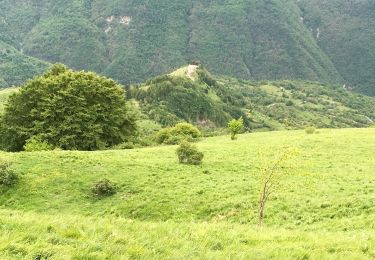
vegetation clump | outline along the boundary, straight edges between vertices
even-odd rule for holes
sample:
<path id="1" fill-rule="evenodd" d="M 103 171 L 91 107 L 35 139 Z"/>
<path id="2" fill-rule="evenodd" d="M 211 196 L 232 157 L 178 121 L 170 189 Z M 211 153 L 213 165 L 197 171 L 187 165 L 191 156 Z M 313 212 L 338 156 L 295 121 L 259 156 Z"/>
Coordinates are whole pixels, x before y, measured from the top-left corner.
<path id="1" fill-rule="evenodd" d="M 231 133 L 231 139 L 233 140 L 237 139 L 236 135 L 242 131 L 244 125 L 243 123 L 243 119 L 241 116 L 240 118 L 236 120 L 236 119 L 231 120 L 228 124 L 228 127 Z"/>
<path id="2" fill-rule="evenodd" d="M 136 132 L 136 117 L 126 104 L 124 89 L 112 80 L 102 77 L 90 72 L 75 72 L 62 65 L 54 65 L 47 73 L 30 81 L 17 92 L 10 96 L 3 116 L 0 121 L 0 147 L 8 151 L 21 151 L 29 139 L 37 134 L 39 144 L 46 142 L 54 147 L 69 150 L 97 150 L 116 145 L 125 141 Z M 33 145 L 28 143 L 26 148 Z"/>
<path id="3" fill-rule="evenodd" d="M 184 140 L 191 142 L 196 140 L 200 137 L 202 136 L 202 135 L 199 129 L 192 125 L 188 123 L 178 123 L 173 127 L 161 129 L 157 134 L 156 137 L 156 141 L 160 144 L 177 144 Z"/>
<path id="4" fill-rule="evenodd" d="M 308 134 L 314 134 L 316 132 L 316 128 L 312 126 L 305 128 L 305 132 Z"/>
<path id="5" fill-rule="evenodd" d="M 36 136 L 33 137 L 26 141 L 26 143 L 24 146 L 24 151 L 29 152 L 45 151 L 49 151 L 53 149 L 53 147 L 45 141 L 43 141 L 40 137 Z"/>
<path id="6" fill-rule="evenodd" d="M 12 169 L 11 168 L 11 163 L 7 162 L 0 161 L 0 187 L 9 187 L 15 185 L 18 181 L 19 178 L 17 173 Z"/>
<path id="7" fill-rule="evenodd" d="M 117 186 L 109 180 L 107 179 L 102 179 L 94 184 L 91 189 L 91 193 L 92 191 L 93 195 L 103 197 L 111 196 L 117 193 Z"/>
<path id="8" fill-rule="evenodd" d="M 196 146 L 186 141 L 183 141 L 177 149 L 176 152 L 178 156 L 179 162 L 182 164 L 198 165 L 201 164 L 204 156 L 204 154 L 198 150 Z"/>

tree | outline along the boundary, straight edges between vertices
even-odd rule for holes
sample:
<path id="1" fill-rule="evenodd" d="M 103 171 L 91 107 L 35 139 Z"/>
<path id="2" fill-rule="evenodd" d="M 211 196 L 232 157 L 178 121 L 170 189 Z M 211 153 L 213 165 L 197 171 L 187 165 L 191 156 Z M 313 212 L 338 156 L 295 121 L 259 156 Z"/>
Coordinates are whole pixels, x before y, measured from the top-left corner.
<path id="1" fill-rule="evenodd" d="M 297 150 L 291 149 L 280 152 L 276 152 L 276 156 L 270 160 L 264 155 L 262 155 L 262 165 L 259 169 L 259 176 L 258 174 L 260 185 L 260 194 L 258 212 L 258 227 L 262 226 L 264 214 L 265 207 L 268 200 L 270 196 L 275 190 L 279 184 L 281 178 L 292 171 L 292 166 L 287 164 L 294 156 L 298 154 Z"/>
<path id="2" fill-rule="evenodd" d="M 34 139 L 46 142 L 54 147 L 69 150 L 98 150 L 121 143 L 136 132 L 136 116 L 127 105 L 123 88 L 114 81 L 91 72 L 75 72 L 62 65 L 56 64 L 43 75 L 32 79 L 17 92 L 10 97 L 4 113 L 0 121 L 0 147 L 9 151 L 21 151 L 28 140 Z"/>
<path id="3" fill-rule="evenodd" d="M 228 127 L 231 133 L 231 139 L 234 140 L 236 139 L 236 135 L 242 130 L 244 125 L 243 123 L 243 119 L 241 116 L 240 118 L 236 120 L 236 119 L 231 120 L 228 124 Z"/>

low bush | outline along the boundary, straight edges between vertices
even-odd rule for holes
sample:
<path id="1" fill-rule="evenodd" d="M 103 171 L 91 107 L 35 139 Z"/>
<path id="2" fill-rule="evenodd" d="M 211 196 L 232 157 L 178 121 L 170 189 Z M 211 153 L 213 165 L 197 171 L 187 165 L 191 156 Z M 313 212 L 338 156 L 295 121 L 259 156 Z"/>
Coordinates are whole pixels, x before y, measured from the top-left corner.
<path id="1" fill-rule="evenodd" d="M 314 134 L 316 130 L 316 128 L 312 126 L 305 128 L 305 132 L 308 134 Z"/>
<path id="2" fill-rule="evenodd" d="M 198 128 L 188 123 L 179 123 L 174 126 L 175 127 L 161 129 L 158 133 L 157 132 L 156 139 L 157 143 L 162 144 L 177 144 L 183 141 L 184 140 L 189 141 L 191 142 L 196 140 L 202 135 Z"/>
<path id="3" fill-rule="evenodd" d="M 24 146 L 24 151 L 28 152 L 43 151 L 49 151 L 53 149 L 53 148 L 48 142 L 44 141 L 39 137 L 32 137 L 26 141 L 26 143 Z"/>
<path id="4" fill-rule="evenodd" d="M 5 187 L 9 187 L 15 185 L 18 181 L 19 178 L 18 177 L 17 173 L 13 170 L 11 168 L 11 163 L 7 162 L 0 162 L 0 188 L 1 186 Z"/>
<path id="5" fill-rule="evenodd" d="M 109 196 L 116 194 L 117 190 L 117 186 L 109 180 L 107 179 L 102 179 L 94 184 L 91 189 L 91 192 L 94 194 L 92 195 L 104 197 Z"/>
<path id="6" fill-rule="evenodd" d="M 177 136 L 177 135 L 181 135 L 188 136 L 194 139 L 196 139 L 200 137 L 201 135 L 201 133 L 198 128 L 188 123 L 177 123 L 171 130 L 171 134 Z"/>
<path id="7" fill-rule="evenodd" d="M 183 141 L 177 149 L 176 151 L 180 163 L 185 164 L 198 165 L 202 163 L 202 158 L 203 160 L 204 155 L 202 152 L 198 151 L 197 147 L 190 143 L 186 141 Z"/>

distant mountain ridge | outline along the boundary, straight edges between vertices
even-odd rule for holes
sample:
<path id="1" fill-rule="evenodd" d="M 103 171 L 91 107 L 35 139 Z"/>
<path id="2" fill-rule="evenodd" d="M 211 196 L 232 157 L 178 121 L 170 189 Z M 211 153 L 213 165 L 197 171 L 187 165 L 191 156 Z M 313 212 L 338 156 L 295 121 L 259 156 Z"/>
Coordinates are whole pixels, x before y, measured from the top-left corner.
<path id="1" fill-rule="evenodd" d="M 55 0 L 31 1 L 19 0 L 0 0 L 0 40 L 22 53 L 43 61 L 64 63 L 75 69 L 92 70 L 113 78 L 124 84 L 140 82 L 157 75 L 161 75 L 193 60 L 201 60 L 212 73 L 253 80 L 271 80 L 296 79 L 317 81 L 337 85 L 346 85 L 370 95 L 375 95 L 374 25 L 375 19 L 371 0 L 355 0 L 343 3 L 339 0 L 328 1 L 316 0 L 307 1 L 277 0 L 225 0 L 221 1 L 201 0 L 161 0 L 157 1 L 145 0 L 118 0 L 112 1 L 96 0 Z"/>

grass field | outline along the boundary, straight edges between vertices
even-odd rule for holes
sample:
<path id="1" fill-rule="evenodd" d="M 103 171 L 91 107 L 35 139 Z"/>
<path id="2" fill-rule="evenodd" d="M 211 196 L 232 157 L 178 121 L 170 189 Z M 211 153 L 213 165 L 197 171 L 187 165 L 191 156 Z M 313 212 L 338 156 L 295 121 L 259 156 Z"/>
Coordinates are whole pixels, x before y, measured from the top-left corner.
<path id="1" fill-rule="evenodd" d="M 232 142 L 228 136 L 206 138 L 196 145 L 206 154 L 202 166 L 189 166 L 179 165 L 175 153 L 175 147 L 169 146 L 129 150 L 93 152 L 70 152 L 58 151 L 10 154 L 0 153 L 1 157 L 14 161 L 14 169 L 21 174 L 20 182 L 13 188 L 0 191 L 0 259 L 35 258 L 70 259 L 247 259 L 291 258 L 296 259 L 373 259 L 375 255 L 375 128 L 368 129 L 320 130 L 318 134 L 308 135 L 302 131 L 259 133 L 240 135 L 238 140 Z M 300 155 L 295 159 L 298 166 L 293 175 L 286 176 L 266 207 L 265 226 L 261 229 L 256 228 L 259 187 L 256 176 L 260 151 L 272 152 L 294 146 L 299 149 Z M 101 178 L 107 178 L 119 185 L 119 192 L 112 197 L 102 199 L 94 198 L 90 192 L 91 185 Z"/>

